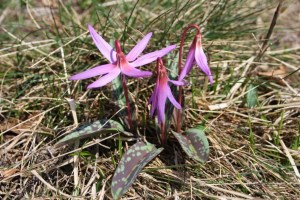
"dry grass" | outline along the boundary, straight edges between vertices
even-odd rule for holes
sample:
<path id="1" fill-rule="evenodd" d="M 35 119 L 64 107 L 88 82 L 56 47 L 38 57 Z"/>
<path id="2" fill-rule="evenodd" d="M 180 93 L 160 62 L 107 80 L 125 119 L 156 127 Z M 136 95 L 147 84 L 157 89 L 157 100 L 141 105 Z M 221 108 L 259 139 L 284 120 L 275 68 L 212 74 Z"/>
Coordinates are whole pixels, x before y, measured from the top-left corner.
<path id="1" fill-rule="evenodd" d="M 146 167 L 123 199 L 299 199 L 300 174 L 300 97 L 299 44 L 300 22 L 294 15 L 300 8 L 298 1 L 285 2 L 281 11 L 268 48 L 261 60 L 255 60 L 263 43 L 276 7 L 272 2 L 234 1 L 193 1 L 177 4 L 171 1 L 153 2 L 139 1 L 132 13 L 136 1 L 94 3 L 86 1 L 67 4 L 62 1 L 43 1 L 39 2 L 13 1 L 2 5 L 0 15 L 0 78 L 0 199 L 111 199 L 110 188 L 111 177 L 120 158 L 118 146 L 119 135 L 104 135 L 72 145 L 56 147 L 56 142 L 79 124 L 105 118 L 119 119 L 114 114 L 119 110 L 112 99 L 111 86 L 91 91 L 84 89 L 90 80 L 69 83 L 67 76 L 104 62 L 87 33 L 86 23 L 95 24 L 106 39 L 120 37 L 128 44 L 126 51 L 148 31 L 154 31 L 154 36 L 146 51 L 159 48 L 169 43 L 179 43 L 182 28 L 191 23 L 201 24 L 203 28 L 205 48 L 210 56 L 210 63 L 216 82 L 213 87 L 208 87 L 206 92 L 201 89 L 205 78 L 195 69 L 188 80 L 191 84 L 186 90 L 185 126 L 190 127 L 200 123 L 205 124 L 211 151 L 209 161 L 204 164 L 199 164 L 187 158 L 178 144 L 171 137 L 163 152 Z M 130 78 L 130 92 L 138 107 L 139 133 L 155 144 L 157 136 L 145 105 L 153 88 L 153 79 L 134 80 Z M 254 86 L 257 93 L 257 106 L 249 109 L 246 105 L 250 83 Z M 131 138 L 124 137 L 123 144 L 124 150 L 133 143 Z M 74 99 L 77 105 L 76 112 L 72 112 L 68 99 Z M 149 65 L 150 71 L 155 65 Z"/>

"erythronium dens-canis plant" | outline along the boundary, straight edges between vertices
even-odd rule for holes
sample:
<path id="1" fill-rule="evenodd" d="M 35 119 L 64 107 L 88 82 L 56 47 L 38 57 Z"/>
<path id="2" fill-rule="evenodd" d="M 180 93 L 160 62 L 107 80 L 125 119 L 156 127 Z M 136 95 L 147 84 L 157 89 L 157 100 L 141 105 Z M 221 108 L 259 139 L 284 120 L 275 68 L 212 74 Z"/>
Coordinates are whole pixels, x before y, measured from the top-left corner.
<path id="1" fill-rule="evenodd" d="M 196 24 L 191 24 L 184 30 L 181 39 L 179 54 L 178 67 L 178 80 L 183 80 L 190 72 L 193 66 L 195 61 L 200 69 L 206 74 L 210 81 L 210 84 L 213 84 L 213 79 L 208 63 L 206 55 L 204 53 L 202 46 L 202 35 L 199 26 L 195 25 Z M 183 47 L 185 39 L 187 32 L 192 28 L 196 29 L 197 33 L 194 37 L 194 39 L 189 49 L 189 50 L 185 64 L 183 70 L 181 66 L 182 62 Z M 180 132 L 181 128 L 182 119 L 181 118 L 181 110 L 178 109 L 176 119 L 177 117 L 177 129 L 176 127 L 177 132 Z M 183 96 L 182 86 L 180 86 L 179 89 L 178 100 L 179 104 L 182 104 L 182 94 Z"/>
<path id="2" fill-rule="evenodd" d="M 160 50 L 149 53 L 142 56 L 138 57 L 146 47 L 152 35 L 151 31 L 125 56 L 122 50 L 119 40 L 115 40 L 115 51 L 94 29 L 91 25 L 88 25 L 89 32 L 95 44 L 104 57 L 106 57 L 110 63 L 109 64 L 101 65 L 77 74 L 69 78 L 71 80 L 78 80 L 85 79 L 105 74 L 96 81 L 89 85 L 88 84 L 88 89 L 101 87 L 107 84 L 119 76 L 119 74 L 122 74 L 122 83 L 124 90 L 124 95 L 126 99 L 127 117 L 129 124 L 131 130 L 133 125 L 132 126 L 131 112 L 128 93 L 127 85 L 125 75 L 131 77 L 148 77 L 152 75 L 152 72 L 146 71 L 142 71 L 136 68 L 150 63 L 156 60 L 157 57 L 162 57 L 174 49 L 177 45 L 172 45 Z"/>
<path id="3" fill-rule="evenodd" d="M 88 28 L 91 36 L 95 44 L 104 57 L 109 60 L 109 64 L 101 65 L 77 74 L 71 77 L 70 80 L 80 80 L 102 75 L 98 80 L 88 86 L 89 89 L 102 87 L 121 75 L 123 88 L 126 104 L 130 131 L 134 131 L 131 120 L 130 105 L 130 100 L 128 96 L 128 92 L 126 76 L 136 78 L 152 76 L 152 72 L 148 71 L 142 71 L 136 68 L 157 60 L 157 75 L 156 84 L 153 92 L 149 100 L 151 105 L 150 115 L 153 116 L 156 112 L 161 134 L 161 144 L 165 145 L 166 139 L 164 133 L 169 130 L 165 130 L 165 120 L 171 120 L 165 118 L 165 112 L 166 106 L 175 106 L 179 111 L 182 107 L 182 87 L 184 84 L 184 77 L 190 72 L 195 59 L 201 70 L 208 76 L 211 84 L 213 81 L 206 57 L 203 51 L 201 43 L 201 34 L 198 25 L 190 25 L 185 30 L 182 37 L 180 48 L 178 66 L 178 81 L 168 79 L 167 71 L 161 58 L 173 50 L 176 46 L 172 45 L 157 51 L 140 56 L 146 47 L 152 35 L 150 31 L 126 56 L 123 52 L 119 41 L 115 40 L 115 49 L 108 44 L 94 29 L 90 24 Z M 142 169 L 155 157 L 164 149 L 162 148 L 158 149 L 152 144 L 146 141 L 146 138 L 138 138 L 138 142 L 126 151 L 119 163 L 114 174 L 111 186 L 111 192 L 114 199 L 119 199 L 130 187 Z M 173 131 L 173 134 L 189 157 L 197 161 L 204 162 L 208 159 L 209 149 L 208 142 L 204 132 L 204 128 L 199 126 L 195 128 L 189 129 L 183 134 L 181 130 L 181 123 L 180 118 L 176 117 L 177 133 Z M 99 134 L 116 133 L 117 130 L 121 133 L 126 132 L 120 123 L 109 120 L 111 124 L 117 124 L 112 128 L 107 127 L 107 123 L 102 123 L 103 119 L 92 124 L 76 130 L 59 141 L 59 145 L 66 144 L 80 139 Z M 181 69 L 183 43 L 186 33 L 191 28 L 196 28 L 198 32 L 194 39 L 189 51 L 184 68 Z M 170 89 L 169 83 L 179 86 L 178 101 L 177 102 Z M 166 104 L 168 99 L 173 104 Z M 104 129 L 106 131 L 99 131 Z"/>

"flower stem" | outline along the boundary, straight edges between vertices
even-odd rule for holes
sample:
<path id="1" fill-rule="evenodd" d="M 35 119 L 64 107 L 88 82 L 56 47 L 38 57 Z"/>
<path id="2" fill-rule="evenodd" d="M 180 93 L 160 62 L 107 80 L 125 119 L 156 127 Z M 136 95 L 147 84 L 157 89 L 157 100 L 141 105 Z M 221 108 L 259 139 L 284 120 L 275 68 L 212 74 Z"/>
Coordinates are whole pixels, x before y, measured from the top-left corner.
<path id="1" fill-rule="evenodd" d="M 133 127 L 132 126 L 131 110 L 129 98 L 128 93 L 128 89 L 125 75 L 122 74 L 121 77 L 122 75 L 122 84 L 125 98 L 126 102 L 127 114 L 127 118 L 129 126 L 129 128 L 131 131 Z"/>
<path id="2" fill-rule="evenodd" d="M 163 122 L 160 123 L 161 135 L 161 143 L 164 147 L 165 143 L 165 137 L 166 139 L 165 134 L 165 123 Z"/>
<path id="3" fill-rule="evenodd" d="M 197 35 L 201 35 L 201 31 L 198 25 L 194 24 L 191 24 L 185 29 L 182 35 L 181 40 L 179 52 L 178 69 L 178 76 L 179 76 L 182 70 L 181 64 L 182 62 L 183 46 L 186 35 L 188 30 L 192 28 L 195 28 L 197 31 Z M 177 119 L 176 130 L 179 134 L 181 130 L 181 110 L 177 109 Z M 182 104 L 183 89 L 182 86 L 179 86 L 178 102 L 181 106 Z"/>

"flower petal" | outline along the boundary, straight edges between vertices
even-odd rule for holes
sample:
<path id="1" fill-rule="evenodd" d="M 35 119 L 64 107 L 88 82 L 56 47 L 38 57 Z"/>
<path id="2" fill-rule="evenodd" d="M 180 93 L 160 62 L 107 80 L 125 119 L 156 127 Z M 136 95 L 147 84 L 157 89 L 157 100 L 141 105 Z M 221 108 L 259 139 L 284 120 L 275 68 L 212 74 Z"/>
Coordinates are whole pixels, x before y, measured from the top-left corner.
<path id="1" fill-rule="evenodd" d="M 155 86 L 152 94 L 149 100 L 148 99 L 148 104 L 151 104 L 154 100 L 154 99 L 157 95 L 157 88 L 159 83 L 157 82 Z"/>
<path id="2" fill-rule="evenodd" d="M 195 57 L 195 44 L 193 43 L 190 48 L 188 53 L 185 65 L 182 70 L 178 78 L 179 81 L 183 80 L 187 74 L 191 71 Z"/>
<path id="3" fill-rule="evenodd" d="M 126 57 L 128 61 L 132 61 L 136 59 L 142 52 L 146 47 L 152 35 L 152 32 L 149 33 L 140 41 L 138 43 L 127 55 Z"/>
<path id="4" fill-rule="evenodd" d="M 170 46 L 169 46 L 160 50 L 149 53 L 142 56 L 138 58 L 138 59 L 131 63 L 131 64 L 133 67 L 137 67 L 145 65 L 154 61 L 159 57 L 162 57 L 171 51 L 175 48 L 176 48 L 176 45 L 172 45 Z"/>
<path id="5" fill-rule="evenodd" d="M 88 28 L 90 32 L 90 34 L 95 44 L 99 50 L 103 55 L 105 57 L 112 63 L 116 61 L 116 53 L 110 45 L 99 35 L 91 25 L 88 25 Z"/>
<path id="6" fill-rule="evenodd" d="M 159 88 L 157 99 L 157 109 L 158 121 L 159 123 L 164 122 L 165 116 L 165 108 L 167 96 L 167 92 L 165 87 L 169 87 L 166 85 L 160 85 Z"/>
<path id="7" fill-rule="evenodd" d="M 150 112 L 150 116 L 152 117 L 153 116 L 155 111 L 157 108 L 157 103 L 158 87 L 159 84 L 158 81 L 151 96 L 148 102 L 150 105 L 150 103 L 152 104 Z"/>
<path id="8" fill-rule="evenodd" d="M 181 105 L 176 101 L 172 93 L 170 88 L 168 86 L 167 93 L 168 98 L 173 105 L 178 109 L 181 109 Z"/>
<path id="9" fill-rule="evenodd" d="M 179 86 L 186 85 L 186 83 L 182 81 L 169 80 L 169 82 L 173 83 L 175 85 Z"/>
<path id="10" fill-rule="evenodd" d="M 198 47 L 200 48 L 196 48 L 195 55 L 195 59 L 197 63 L 197 64 L 204 73 L 208 76 L 209 76 L 210 83 L 212 84 L 213 82 L 213 80 L 210 69 L 208 65 L 207 59 L 202 48 L 203 47 Z"/>
<path id="11" fill-rule="evenodd" d="M 70 77 L 69 80 L 80 80 L 89 78 L 100 75 L 111 72 L 116 66 L 117 65 L 110 64 L 106 64 L 104 65 L 98 66 L 91 69 L 89 69 L 83 72 L 77 74 Z"/>
<path id="12" fill-rule="evenodd" d="M 91 84 L 87 86 L 88 89 L 101 87 L 107 84 L 117 77 L 120 73 L 120 72 L 119 68 L 118 70 L 115 70 L 110 73 L 105 75 L 101 77 L 96 81 Z"/>
<path id="13" fill-rule="evenodd" d="M 147 77 L 152 75 L 152 72 L 148 71 L 142 71 L 133 67 L 126 63 L 121 65 L 121 69 L 122 73 L 128 76 L 133 77 Z"/>

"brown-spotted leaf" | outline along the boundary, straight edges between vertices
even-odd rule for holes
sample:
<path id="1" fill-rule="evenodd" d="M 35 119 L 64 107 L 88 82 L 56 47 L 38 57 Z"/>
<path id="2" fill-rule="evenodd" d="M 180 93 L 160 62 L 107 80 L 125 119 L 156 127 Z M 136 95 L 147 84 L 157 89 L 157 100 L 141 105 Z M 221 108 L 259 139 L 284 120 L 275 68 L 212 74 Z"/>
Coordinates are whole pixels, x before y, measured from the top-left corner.
<path id="1" fill-rule="evenodd" d="M 125 132 L 123 126 L 119 123 L 113 120 L 97 120 L 91 124 L 83 126 L 80 127 L 75 130 L 63 138 L 59 141 L 57 143 L 58 146 L 68 143 L 71 143 L 77 140 L 96 136 L 100 134 L 113 133 L 121 132 Z M 126 132 L 126 134 L 130 134 L 128 133 Z"/>
<path id="2" fill-rule="evenodd" d="M 129 188 L 131 186 L 141 170 L 155 157 L 164 149 L 162 148 L 157 149 L 153 144 L 141 142 L 138 142 L 129 149 L 124 155 L 119 163 L 112 180 L 112 185 L 111 190 L 113 198 L 114 199 L 119 199 Z"/>
<path id="3" fill-rule="evenodd" d="M 204 133 L 203 129 L 205 129 L 201 126 L 199 126 L 194 128 L 188 129 L 186 132 L 185 131 L 186 135 L 182 135 L 175 132 L 173 132 L 174 135 L 179 142 L 182 148 L 186 153 L 189 157 L 197 161 L 204 162 L 208 160 L 209 152 L 209 144 L 207 138 Z"/>
<path id="4" fill-rule="evenodd" d="M 197 126 L 197 127 L 189 129 L 186 131 L 186 135 L 188 139 L 189 139 L 196 150 L 196 151 L 201 162 L 204 162 L 208 160 L 209 154 L 209 144 L 206 136 L 204 132 L 204 127 L 200 126 Z"/>
<path id="5" fill-rule="evenodd" d="M 172 132 L 176 138 L 179 142 L 182 148 L 187 155 L 191 158 L 198 158 L 197 153 L 190 140 L 185 136 L 181 134 L 177 133 L 173 131 Z"/>

